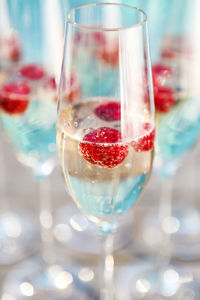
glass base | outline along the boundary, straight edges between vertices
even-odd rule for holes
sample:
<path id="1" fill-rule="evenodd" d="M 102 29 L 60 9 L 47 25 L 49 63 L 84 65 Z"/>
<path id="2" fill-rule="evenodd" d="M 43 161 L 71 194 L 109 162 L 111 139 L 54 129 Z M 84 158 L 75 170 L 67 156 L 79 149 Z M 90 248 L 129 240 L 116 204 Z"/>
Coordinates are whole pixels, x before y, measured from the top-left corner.
<path id="1" fill-rule="evenodd" d="M 162 267 L 162 265 L 159 266 L 155 260 L 149 261 L 143 261 L 136 261 L 135 263 L 122 267 L 117 274 L 116 281 L 116 288 L 117 286 L 116 295 L 118 296 L 117 300 L 125 299 L 128 300 L 136 299 L 159 300 L 166 299 L 181 300 L 190 299 L 195 300 L 200 299 L 200 291 L 194 274 L 192 270 L 177 264 L 170 264 Z"/>
<path id="2" fill-rule="evenodd" d="M 0 211 L 0 265 L 8 265 L 13 264 L 31 255 L 39 248 L 40 240 L 39 228 L 28 213 L 24 210 L 12 209 L 13 210 Z"/>
<path id="3" fill-rule="evenodd" d="M 10 272 L 6 278 L 3 286 L 2 299 L 28 299 L 26 298 L 38 300 L 45 299 L 51 300 L 61 299 L 65 300 L 69 299 L 71 300 L 75 299 L 84 300 L 96 300 L 98 299 L 95 292 L 91 287 L 94 276 L 92 269 L 84 267 L 79 269 L 72 265 L 68 266 L 60 263 L 48 264 L 44 262 L 41 258 L 35 258 L 26 262 L 25 262 Z"/>
<path id="4" fill-rule="evenodd" d="M 199 259 L 200 257 L 200 253 L 199 249 L 200 245 L 200 216 L 197 210 L 193 209 L 189 209 L 183 206 L 184 207 L 173 207 L 173 211 L 172 216 L 164 218 L 161 224 L 156 210 L 152 210 L 148 211 L 148 214 L 143 217 L 143 220 L 135 237 L 138 245 L 140 249 L 147 253 L 152 252 L 156 252 L 163 239 L 163 235 L 162 231 L 164 231 L 164 234 L 170 235 L 170 246 L 171 248 L 170 253 L 171 257 L 185 260 L 189 261 Z M 162 229 L 160 229 L 162 225 Z"/>
<path id="5" fill-rule="evenodd" d="M 55 239 L 69 249 L 74 250 L 78 253 L 91 254 L 99 254 L 101 247 L 101 240 L 97 233 L 97 229 L 95 225 L 90 221 L 78 210 L 76 206 L 72 203 L 65 206 L 60 209 L 57 213 L 55 219 L 55 224 L 54 231 Z M 131 227 L 133 222 L 133 218 L 131 214 L 130 216 L 128 216 L 121 222 L 119 227 L 117 231 L 114 235 L 114 251 L 120 249 L 129 243 L 132 239 L 132 231 Z"/>

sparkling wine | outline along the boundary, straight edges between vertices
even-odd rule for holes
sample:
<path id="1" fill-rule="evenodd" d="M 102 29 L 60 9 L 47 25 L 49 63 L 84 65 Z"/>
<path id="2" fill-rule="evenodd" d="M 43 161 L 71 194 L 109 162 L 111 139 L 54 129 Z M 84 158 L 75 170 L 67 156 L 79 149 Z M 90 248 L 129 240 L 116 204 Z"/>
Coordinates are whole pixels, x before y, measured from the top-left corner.
<path id="1" fill-rule="evenodd" d="M 180 160 L 195 144 L 198 138 L 200 130 L 200 120 L 199 109 L 200 111 L 199 97 L 191 89 L 188 84 L 188 72 L 190 65 L 187 56 L 183 56 L 182 52 L 170 48 L 170 56 L 166 58 L 165 56 L 160 63 L 153 66 L 154 82 L 154 93 L 156 110 L 157 128 L 157 139 L 158 151 L 155 162 L 155 167 L 162 176 L 172 176 L 176 170 Z"/>
<path id="2" fill-rule="evenodd" d="M 8 74 L 0 88 L 0 116 L 3 128 L 5 133 L 12 144 L 19 160 L 24 164 L 32 167 L 36 175 L 40 177 L 51 172 L 53 165 L 53 160 L 56 150 L 55 142 L 56 132 L 56 116 L 57 108 L 55 83 L 54 78 L 49 75 L 45 69 L 36 65 L 28 65 L 26 66 L 18 67 Z"/>
<path id="3" fill-rule="evenodd" d="M 101 219 L 111 220 L 129 211 L 132 206 L 139 196 L 149 175 L 151 167 L 153 155 L 153 145 L 154 133 L 153 124 L 148 123 L 147 130 L 133 139 L 129 139 L 124 136 L 117 142 L 113 143 L 112 139 L 115 133 L 120 134 L 121 122 L 118 114 L 116 101 L 111 100 L 105 109 L 104 103 L 108 103 L 108 99 L 86 99 L 82 104 L 78 104 L 63 110 L 60 114 L 57 126 L 57 145 L 62 164 L 62 169 L 66 182 L 74 200 L 83 211 L 89 215 L 95 216 Z M 111 137 L 106 136 L 108 142 L 99 142 L 99 136 L 104 136 L 111 131 Z M 108 118 L 108 113 L 112 118 Z M 99 114 L 100 109 L 102 113 Z M 94 133 L 96 134 L 94 140 Z"/>
<path id="4" fill-rule="evenodd" d="M 28 165 L 34 167 L 41 165 L 50 159 L 55 152 L 55 132 L 56 110 L 56 104 L 53 100 L 48 97 L 49 96 L 47 93 L 46 97 L 39 98 L 34 99 L 34 96 L 31 98 L 28 109 L 25 113 L 15 116 L 4 113 L 1 114 L 2 123 L 5 131 L 10 140 L 14 146 L 16 152 L 18 157 L 23 163 Z"/>

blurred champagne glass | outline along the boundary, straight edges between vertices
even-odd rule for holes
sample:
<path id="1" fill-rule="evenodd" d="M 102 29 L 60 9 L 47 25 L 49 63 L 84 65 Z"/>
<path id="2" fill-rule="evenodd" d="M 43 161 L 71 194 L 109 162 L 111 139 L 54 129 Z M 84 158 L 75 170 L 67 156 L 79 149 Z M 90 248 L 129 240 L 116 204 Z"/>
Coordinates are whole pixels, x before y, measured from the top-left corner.
<path id="1" fill-rule="evenodd" d="M 1 193 L 1 200 L 0 237 L 1 243 L 0 264 L 12 264 L 33 253 L 38 245 L 38 237 L 39 237 L 37 224 L 34 221 L 32 216 L 24 209 L 10 203 L 10 200 L 8 196 L 8 172 L 6 162 L 7 154 L 6 156 L 5 139 L 5 133 L 3 129 L 3 118 L 4 110 L 2 104 L 3 99 L 0 95 L 0 110 L 1 142 L 0 148 L 1 152 L 1 172 L 2 176 Z M 9 13 L 8 4 L 7 0 L 2 0 L 0 4 L 1 15 L 0 26 L 0 86 L 4 83 L 10 75 L 12 70 L 21 61 L 23 53 L 21 41 L 18 33 L 13 27 L 11 17 Z M 31 245 L 31 240 L 34 239 L 35 241 L 34 245 Z"/>
<path id="2" fill-rule="evenodd" d="M 198 13 L 194 12 L 198 3 L 195 1 L 186 1 L 184 8 L 179 0 L 172 7 L 170 15 L 170 24 L 167 28 L 161 46 L 160 60 L 153 65 L 154 90 L 158 129 L 157 134 L 158 149 L 154 166 L 155 174 L 161 178 L 163 183 L 163 195 L 160 208 L 160 220 L 163 230 L 167 235 L 171 235 L 171 255 L 187 260 L 198 258 L 197 246 L 199 243 L 199 221 L 198 214 L 195 207 L 195 194 L 191 197 L 189 202 L 178 199 L 172 202 L 172 189 L 169 193 L 170 185 L 173 189 L 172 183 L 179 167 L 183 164 L 186 155 L 192 154 L 192 150 L 199 140 L 200 128 L 200 92 L 198 87 L 199 67 L 199 54 L 198 35 L 194 29 L 198 22 Z M 146 228 L 151 228 L 149 222 L 157 219 L 153 216 L 150 221 L 147 221 Z M 177 21 L 182 15 L 182 22 Z M 168 190 L 168 201 L 166 195 L 166 190 Z M 188 175 L 187 181 L 191 181 Z M 167 182 L 170 182 L 167 188 Z M 193 167 L 195 173 L 195 165 Z"/>
<path id="3" fill-rule="evenodd" d="M 129 280 L 127 280 L 127 285 L 131 282 L 133 286 L 132 291 L 136 295 L 154 299 L 156 294 L 166 297 L 176 296 L 186 281 L 193 282 L 193 276 L 192 272 L 182 265 L 173 263 L 173 256 L 185 259 L 194 259 L 198 257 L 199 253 L 197 252 L 199 240 L 198 228 L 199 220 L 191 198 L 188 203 L 181 201 L 177 206 L 178 201 L 172 202 L 172 193 L 174 185 L 174 177 L 178 168 L 183 162 L 187 154 L 192 155 L 192 149 L 197 143 L 199 139 L 200 129 L 200 93 L 198 81 L 199 81 L 199 34 L 195 28 L 198 28 L 199 20 L 199 2 L 195 1 L 186 1 L 183 7 L 181 1 L 176 1 L 172 7 L 169 20 L 169 26 L 167 27 L 161 47 L 160 59 L 152 67 L 153 72 L 154 92 L 156 113 L 157 129 L 157 141 L 158 147 L 155 158 L 154 167 L 155 175 L 162 179 L 161 194 L 160 204 L 158 208 L 159 213 L 155 213 L 155 209 L 148 212 L 143 220 L 138 236 L 139 245 L 148 252 L 151 251 L 156 254 L 156 258 L 150 261 L 142 262 L 143 267 Z M 187 181 L 185 185 L 187 189 Z M 143 283 L 145 287 L 143 290 Z"/>
<path id="4" fill-rule="evenodd" d="M 10 6 L 10 15 L 16 9 L 22 18 L 17 17 L 12 20 L 21 37 L 24 52 L 23 61 L 10 70 L 9 76 L 6 77 L 0 88 L 1 98 L 3 128 L 12 144 L 18 159 L 21 163 L 31 168 L 39 186 L 39 216 L 38 220 L 41 230 L 41 251 L 37 255 L 17 266 L 7 275 L 3 288 L 3 297 L 7 298 L 22 299 L 28 296 L 34 299 L 48 298 L 59 299 L 71 299 L 72 295 L 76 299 L 86 300 L 93 296 L 93 292 L 89 289 L 84 289 L 76 271 L 76 267 L 70 259 L 63 263 L 61 254 L 54 245 L 53 229 L 53 217 L 51 201 L 51 186 L 48 180 L 56 164 L 56 149 L 55 145 L 57 109 L 57 98 L 56 94 L 57 80 L 60 73 L 63 43 L 63 27 L 59 2 L 49 0 L 41 1 L 24 1 L 16 2 L 17 7 Z M 77 96 L 73 92 L 75 74 L 73 74 L 66 92 L 66 98 L 73 99 Z M 86 273 L 92 273 L 91 269 L 86 269 Z M 35 242 L 32 236 L 31 245 Z M 90 276 L 89 281 L 94 278 Z"/>

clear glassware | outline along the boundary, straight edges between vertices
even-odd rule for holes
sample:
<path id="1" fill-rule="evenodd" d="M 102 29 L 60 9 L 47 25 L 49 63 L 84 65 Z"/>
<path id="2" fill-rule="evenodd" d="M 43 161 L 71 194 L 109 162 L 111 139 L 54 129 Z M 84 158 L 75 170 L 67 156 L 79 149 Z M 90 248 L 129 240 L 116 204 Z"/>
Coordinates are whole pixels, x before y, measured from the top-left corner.
<path id="1" fill-rule="evenodd" d="M 70 198 L 65 204 L 58 208 L 55 215 L 55 225 L 54 229 L 55 237 L 56 241 L 61 245 L 66 248 L 66 247 L 74 251 L 81 256 L 82 254 L 97 255 L 101 250 L 101 241 L 96 233 L 95 225 L 80 212 L 77 208 L 75 204 L 70 201 Z M 133 220 L 131 214 L 130 217 L 125 219 L 121 222 L 119 227 L 114 234 L 114 251 L 122 248 L 126 245 L 132 240 L 132 236 L 130 233 L 129 227 L 132 226 Z M 68 10 L 68 8 L 72 9 L 82 4 L 82 0 L 77 0 L 72 2 L 61 1 L 62 11 L 64 12 Z M 113 87 L 112 76 L 109 80 L 109 71 L 107 78 L 104 83 L 105 87 L 108 91 L 108 93 L 112 92 Z M 79 35 L 80 42 L 77 37 L 76 45 L 77 44 L 81 45 L 85 53 L 87 50 L 87 43 L 80 39 L 81 34 L 76 34 Z M 91 37 L 95 39 L 97 43 L 103 43 L 102 35 L 96 36 Z M 116 57 L 115 51 L 110 53 L 110 57 Z M 111 70 L 115 68 L 115 64 L 108 65 Z M 89 71 L 87 77 L 84 75 L 85 80 L 89 82 Z M 89 0 L 87 4 L 95 2 L 93 0 Z M 112 1 L 117 3 L 121 3 L 123 1 Z M 132 16 L 127 13 L 127 18 L 132 17 Z M 97 57 L 96 60 L 101 60 L 101 57 Z M 83 249 L 82 244 L 85 243 L 85 247 Z M 105 2 L 103 1 L 98 1 L 98 3 Z"/>
<path id="2" fill-rule="evenodd" d="M 58 242 L 65 247 L 70 248 L 81 254 L 82 252 L 90 254 L 95 254 L 100 252 L 100 240 L 96 233 L 94 224 L 79 212 L 77 210 L 76 206 L 72 203 L 68 203 L 57 209 L 55 220 L 55 237 Z M 157 61 L 162 41 L 163 41 L 163 35 L 167 26 L 168 18 L 165 11 L 170 11 L 173 4 L 171 0 L 161 2 L 158 0 L 149 1 L 143 0 L 137 0 L 133 3 L 136 7 L 140 7 L 143 11 L 147 12 L 149 20 L 149 28 L 151 43 L 150 42 L 151 50 L 151 58 L 153 62 Z M 135 219 L 132 215 L 120 223 L 119 229 L 114 233 L 114 250 L 119 250 L 129 244 L 133 238 L 131 231 L 127 228 L 134 226 Z M 77 0 L 69 3 L 65 1 L 61 1 L 63 11 L 66 11 L 66 6 L 72 8 L 78 6 L 82 1 Z M 108 88 L 112 89 L 112 82 L 108 81 L 107 84 Z M 81 247 L 82 243 L 87 240 L 88 242 L 85 248 Z M 132 0 L 127 0 L 126 4 L 132 5 Z M 132 17 L 131 14 L 127 13 L 127 19 Z M 124 2 L 119 0 L 111 2 L 122 3 Z M 66 233 L 70 231 L 70 235 Z M 146 248 L 144 244 L 142 248 Z M 88 3 L 94 2 L 91 0 Z M 103 2 L 102 0 L 97 2 Z"/>
<path id="3" fill-rule="evenodd" d="M 169 181 L 175 181 L 175 176 L 179 167 L 182 165 L 186 156 L 198 142 L 200 130 L 200 113 L 199 100 L 200 94 L 196 83 L 198 76 L 198 44 L 195 40 L 199 38 L 193 29 L 198 21 L 198 15 L 195 11 L 198 4 L 197 1 L 186 1 L 186 5 L 183 8 L 181 1 L 176 1 L 171 9 L 170 18 L 170 24 L 167 28 L 161 45 L 160 54 L 160 59 L 153 66 L 154 87 L 155 97 L 155 103 L 157 114 L 157 122 L 158 128 L 157 133 L 158 149 L 155 160 L 155 174 L 161 178 L 164 186 Z M 199 222 L 198 213 L 195 207 L 195 195 L 191 196 L 188 202 L 181 199 L 172 199 L 173 195 L 169 193 L 169 198 L 161 197 L 161 205 L 160 210 L 162 213 L 161 219 L 163 231 L 167 230 L 165 234 L 171 234 L 171 255 L 188 260 L 196 259 L 199 255 L 198 251 L 199 239 Z M 145 228 L 148 228 L 153 219 L 156 227 L 155 215 L 147 221 Z M 177 21 L 181 16 L 182 18 L 181 24 Z"/>
<path id="4" fill-rule="evenodd" d="M 16 2 L 14 6 L 8 1 L 8 7 L 13 26 L 20 37 L 22 48 L 22 59 L 17 65 L 9 67 L 0 87 L 1 115 L 2 127 L 12 145 L 18 160 L 24 165 L 30 167 L 38 184 L 39 192 L 36 204 L 39 208 L 38 219 L 37 221 L 41 229 L 41 251 L 29 260 L 16 266 L 6 277 L 3 287 L 3 297 L 18 299 L 29 296 L 37 299 L 44 296 L 49 299 L 51 296 L 55 299 L 67 299 L 74 288 L 75 299 L 87 299 L 89 291 L 81 289 L 81 281 L 73 274 L 75 266 L 70 269 L 61 263 L 61 254 L 56 252 L 52 233 L 53 221 L 51 202 L 51 187 L 48 179 L 56 164 L 56 131 L 57 103 L 56 88 L 61 65 L 63 41 L 63 26 L 59 2 L 45 0 L 34 2 Z M 75 99 L 79 89 L 75 73 L 71 79 L 70 90 L 67 96 L 70 99 Z M 35 241 L 34 237 L 30 236 L 29 246 L 33 248 Z"/>
<path id="5" fill-rule="evenodd" d="M 157 141 L 158 149 L 155 156 L 154 167 L 155 175 L 162 180 L 160 199 L 160 204 L 158 207 L 158 211 L 149 209 L 145 218 L 141 221 L 142 225 L 138 235 L 139 246 L 148 252 L 153 251 L 155 258 L 147 262 L 146 265 L 142 262 L 142 267 L 138 268 L 140 275 L 135 274 L 135 282 L 132 276 L 131 281 L 135 295 L 141 296 L 143 293 L 148 298 L 154 299 L 155 294 L 165 297 L 174 297 L 177 299 L 180 289 L 184 288 L 184 283 L 193 281 L 192 267 L 189 271 L 186 265 L 181 265 L 173 261 L 173 257 L 189 260 L 196 259 L 199 255 L 198 251 L 199 235 L 199 223 L 198 212 L 194 209 L 193 194 L 187 199 L 184 195 L 179 199 L 173 199 L 173 189 L 176 181 L 175 174 L 187 155 L 192 152 L 192 148 L 196 145 L 199 139 L 200 127 L 200 91 L 198 83 L 199 71 L 199 34 L 194 28 L 199 27 L 199 5 L 198 1 L 186 1 L 184 8 L 181 1 L 176 1 L 169 16 L 171 16 L 161 47 L 160 60 L 152 66 L 153 73 L 155 106 L 156 110 L 157 136 Z M 187 189 L 190 180 L 194 180 L 188 170 L 184 177 L 186 181 L 184 184 Z M 183 281 L 186 275 L 188 280 Z M 141 285 L 145 284 L 145 290 Z"/>
<path id="6" fill-rule="evenodd" d="M 98 235 L 96 235 L 95 225 L 89 220 L 79 211 L 74 203 L 70 203 L 70 198 L 67 204 L 62 205 L 56 212 L 55 217 L 55 226 L 54 228 L 55 238 L 57 242 L 64 247 L 67 247 L 73 251 L 75 250 L 77 254 L 85 254 L 94 255 L 98 254 L 101 250 L 101 241 Z M 121 249 L 131 242 L 132 238 L 133 238 L 129 227 L 133 226 L 134 219 L 131 214 L 130 217 L 125 219 L 121 222 L 119 227 L 114 234 L 114 251 Z M 82 0 L 78 0 L 71 2 L 61 1 L 62 11 L 66 11 L 68 8 L 72 9 L 82 4 Z M 151 4 L 144 0 L 137 0 L 134 5 L 139 7 L 144 10 Z M 157 44 L 158 36 L 158 31 L 154 32 L 155 30 L 155 26 L 150 27 L 150 32 L 153 28 L 153 32 L 152 36 L 156 38 L 156 42 L 151 43 L 151 46 Z M 108 89 L 112 89 L 112 81 L 108 81 L 106 84 Z M 111 1 L 117 3 L 122 3 L 124 2 L 119 0 L 117 1 Z M 131 5 L 132 5 L 131 0 L 130 0 L 125 3 Z M 133 16 L 127 13 L 127 18 L 131 18 Z M 86 247 L 80 247 L 84 242 Z M 86 3 L 92 3 L 95 2 L 91 0 Z M 162 17 L 160 14 L 156 19 Z M 167 5 L 163 1 L 162 5 Z M 153 50 L 157 49 L 157 47 L 153 47 Z M 153 51 L 154 57 L 156 51 Z M 114 52 L 110 54 L 115 56 Z M 115 68 L 115 66 L 110 66 L 111 68 Z M 105 1 L 101 1 L 97 1 L 100 3 Z M 83 44 L 82 47 L 87 46 Z M 150 11 L 153 9 L 151 7 Z"/>
<path id="7" fill-rule="evenodd" d="M 71 10 L 67 16 L 67 22 L 64 53 L 59 91 L 59 96 L 57 130 L 57 146 L 65 182 L 75 202 L 82 212 L 96 225 L 98 230 L 96 234 L 100 234 L 102 238 L 101 269 L 100 299 L 114 299 L 113 281 L 114 261 L 112 253 L 113 247 L 113 234 L 122 217 L 126 217 L 142 191 L 149 177 L 152 163 L 155 132 L 153 96 L 146 16 L 142 11 L 131 6 L 127 5 L 107 3 L 96 3 L 78 7 Z M 78 74 L 81 85 L 80 97 L 74 101 L 69 101 L 67 96 L 71 76 L 74 71 Z M 127 14 L 133 15 L 130 19 L 126 18 Z"/>
<path id="8" fill-rule="evenodd" d="M 1 159 L 1 172 L 2 176 L 1 193 L 0 226 L 1 253 L 0 254 L 0 265 L 6 265 L 13 264 L 36 251 L 39 245 L 39 229 L 32 215 L 24 208 L 18 206 L 15 202 L 11 204 L 11 200 L 8 195 L 8 187 L 9 183 L 8 172 L 6 162 L 7 157 L 4 132 L 2 122 L 2 116 L 3 112 L 2 105 L 2 99 L 0 99 L 0 117 L 1 139 L 0 151 Z M 4 0 L 0 4 L 0 9 L 2 13 L 2 17 L 0 23 L 0 85 L 2 85 L 10 74 L 10 70 L 16 66 L 22 60 L 22 47 L 19 35 L 12 25 L 11 19 L 8 8 L 8 2 Z M 34 246 L 30 244 L 33 238 L 35 241 Z"/>

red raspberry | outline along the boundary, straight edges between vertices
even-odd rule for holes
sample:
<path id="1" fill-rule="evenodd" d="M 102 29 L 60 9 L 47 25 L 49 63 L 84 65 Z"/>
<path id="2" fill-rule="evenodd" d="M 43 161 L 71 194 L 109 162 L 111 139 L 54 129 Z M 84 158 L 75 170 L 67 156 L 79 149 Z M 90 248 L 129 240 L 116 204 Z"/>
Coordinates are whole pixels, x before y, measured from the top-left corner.
<path id="1" fill-rule="evenodd" d="M 14 46 L 10 53 L 10 59 L 14 62 L 20 61 L 19 60 L 21 56 L 21 52 L 20 49 L 17 45 L 15 46 Z"/>
<path id="2" fill-rule="evenodd" d="M 67 95 L 67 101 L 70 103 L 72 103 L 78 99 L 79 99 L 80 95 L 80 88 L 77 86 L 75 89 L 71 89 L 70 93 Z"/>
<path id="3" fill-rule="evenodd" d="M 122 163 L 128 154 L 128 144 L 119 144 L 122 140 L 121 134 L 118 130 L 107 127 L 102 127 L 92 131 L 84 136 L 83 141 L 79 145 L 79 149 L 80 153 L 84 159 L 93 164 L 102 167 L 112 168 Z"/>
<path id="4" fill-rule="evenodd" d="M 173 59 L 176 55 L 176 54 L 173 49 L 163 49 L 161 53 L 161 57 L 168 59 Z"/>
<path id="5" fill-rule="evenodd" d="M 45 88 L 49 88 L 53 90 L 56 90 L 57 86 L 56 85 L 56 81 L 54 77 L 48 77 L 46 81 L 45 82 L 44 86 Z"/>
<path id="6" fill-rule="evenodd" d="M 19 61 L 19 60 L 21 56 L 20 42 L 18 37 L 16 33 L 13 31 L 9 31 L 3 39 L 1 39 L 1 46 L 3 49 L 3 53 L 7 53 L 8 57 L 11 61 L 15 62 Z"/>
<path id="7" fill-rule="evenodd" d="M 75 35 L 74 40 L 76 44 L 82 44 L 86 46 L 88 45 L 93 46 L 104 46 L 106 42 L 105 35 L 101 32 L 86 33 L 76 32 Z"/>
<path id="8" fill-rule="evenodd" d="M 101 32 L 93 32 L 92 35 L 92 39 L 95 43 L 96 45 L 100 46 L 104 46 L 106 43 L 105 35 Z"/>
<path id="9" fill-rule="evenodd" d="M 114 49 L 111 49 L 107 47 L 103 47 L 97 50 L 97 56 L 103 61 L 107 64 L 113 67 L 114 67 L 118 64 L 119 58 L 119 50 L 118 46 L 114 47 L 112 48 Z"/>
<path id="10" fill-rule="evenodd" d="M 117 121 L 121 119 L 121 107 L 119 102 L 109 102 L 98 106 L 98 107 L 95 108 L 94 112 L 98 118 L 99 117 L 101 120 L 106 121 Z"/>
<path id="11" fill-rule="evenodd" d="M 176 102 L 174 92 L 171 88 L 162 86 L 154 86 L 154 98 L 156 111 L 160 113 L 166 113 L 170 111 Z"/>
<path id="12" fill-rule="evenodd" d="M 161 52 L 161 57 L 168 59 L 173 59 L 182 55 L 190 56 L 194 54 L 194 50 L 193 48 L 190 40 L 182 36 L 176 35 L 172 35 L 174 36 L 168 36 L 164 41 Z"/>
<path id="13" fill-rule="evenodd" d="M 183 55 L 190 56 L 194 54 L 194 50 L 190 46 L 186 45 L 179 45 L 179 47 L 175 48 L 169 48 L 163 49 L 161 53 L 161 57 L 165 58 L 166 59 L 173 59 L 177 57 L 178 56 Z"/>
<path id="14" fill-rule="evenodd" d="M 148 151 L 152 149 L 154 145 L 155 135 L 155 128 L 153 128 L 150 132 L 151 126 L 151 124 L 149 123 L 144 123 L 142 127 L 143 127 L 141 131 L 142 131 L 143 136 L 136 140 L 131 143 L 133 147 L 136 152 Z M 148 134 L 145 133 L 148 132 Z"/>
<path id="15" fill-rule="evenodd" d="M 153 64 L 152 69 L 153 81 L 154 85 L 158 85 L 162 84 L 163 79 L 165 79 L 171 76 L 172 74 L 172 68 L 169 66 L 159 63 L 158 63 L 154 65 Z"/>
<path id="16" fill-rule="evenodd" d="M 0 90 L 0 107 L 6 112 L 10 114 L 22 114 L 27 109 L 29 102 L 28 95 L 30 94 L 31 90 L 29 86 L 25 83 L 8 83 L 10 84 L 5 84 Z"/>
<path id="17" fill-rule="evenodd" d="M 22 76 L 31 80 L 38 80 L 44 77 L 45 73 L 42 67 L 38 65 L 30 64 L 24 66 L 20 69 L 20 73 Z"/>
<path id="18" fill-rule="evenodd" d="M 69 102 L 67 103 L 72 103 L 76 101 L 76 100 L 80 98 L 80 84 L 78 79 L 76 75 L 74 74 L 72 74 L 70 80 L 69 84 L 67 84 L 67 85 L 64 97 L 65 99 L 65 101 Z"/>
<path id="19" fill-rule="evenodd" d="M 81 32 L 77 31 L 75 31 L 74 38 L 74 43 L 77 44 L 81 43 L 84 37 L 84 36 Z"/>

